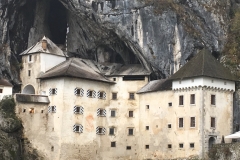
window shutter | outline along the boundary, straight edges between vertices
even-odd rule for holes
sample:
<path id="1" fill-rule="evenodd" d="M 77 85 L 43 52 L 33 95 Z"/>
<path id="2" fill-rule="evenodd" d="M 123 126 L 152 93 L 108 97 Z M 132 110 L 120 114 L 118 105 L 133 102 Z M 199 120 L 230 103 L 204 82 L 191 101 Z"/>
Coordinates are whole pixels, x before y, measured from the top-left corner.
<path id="1" fill-rule="evenodd" d="M 56 113 L 56 106 L 53 106 L 53 113 Z"/>
<path id="2" fill-rule="evenodd" d="M 83 97 L 84 95 L 84 91 L 81 87 L 80 92 L 80 96 Z"/>
<path id="3" fill-rule="evenodd" d="M 106 110 L 104 108 L 103 113 L 103 115 L 106 116 Z"/>
<path id="4" fill-rule="evenodd" d="M 50 105 L 48 108 L 48 113 L 51 113 L 52 109 L 52 107 Z"/>
<path id="5" fill-rule="evenodd" d="M 98 91 L 97 94 L 97 98 L 100 98 L 100 91 Z"/>
<path id="6" fill-rule="evenodd" d="M 96 130 L 96 134 L 99 134 L 99 127 L 97 127 Z"/>
<path id="7" fill-rule="evenodd" d="M 77 95 L 77 92 L 78 88 L 75 88 L 74 91 L 74 95 Z"/>
<path id="8" fill-rule="evenodd" d="M 55 93 L 57 96 L 57 88 L 55 88 Z"/>
<path id="9" fill-rule="evenodd" d="M 87 97 L 89 97 L 90 90 L 87 90 Z"/>
<path id="10" fill-rule="evenodd" d="M 52 93 L 52 88 L 50 88 L 49 90 L 49 94 L 51 97 Z"/>
<path id="11" fill-rule="evenodd" d="M 104 128 L 102 128 L 102 134 L 105 134 L 106 133 L 106 129 Z"/>
<path id="12" fill-rule="evenodd" d="M 107 93 L 103 92 L 103 99 L 106 99 L 106 94 Z"/>
<path id="13" fill-rule="evenodd" d="M 74 106 L 73 112 L 76 114 L 77 112 L 77 106 Z"/>
<path id="14" fill-rule="evenodd" d="M 94 91 L 92 91 L 92 97 L 95 98 L 96 96 L 96 92 Z"/>
<path id="15" fill-rule="evenodd" d="M 101 108 L 97 109 L 97 116 L 100 116 L 100 109 Z"/>

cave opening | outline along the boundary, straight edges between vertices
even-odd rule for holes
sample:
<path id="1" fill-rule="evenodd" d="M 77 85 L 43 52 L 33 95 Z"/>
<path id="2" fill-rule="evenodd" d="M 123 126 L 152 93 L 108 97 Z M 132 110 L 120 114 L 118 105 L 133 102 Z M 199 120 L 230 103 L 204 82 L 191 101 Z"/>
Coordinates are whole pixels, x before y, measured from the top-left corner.
<path id="1" fill-rule="evenodd" d="M 65 44 L 66 40 L 67 24 L 67 11 L 65 7 L 63 6 L 59 0 L 51 0 L 50 3 L 50 7 L 48 17 L 48 22 L 49 28 L 51 35 L 51 40 L 56 44 Z"/>

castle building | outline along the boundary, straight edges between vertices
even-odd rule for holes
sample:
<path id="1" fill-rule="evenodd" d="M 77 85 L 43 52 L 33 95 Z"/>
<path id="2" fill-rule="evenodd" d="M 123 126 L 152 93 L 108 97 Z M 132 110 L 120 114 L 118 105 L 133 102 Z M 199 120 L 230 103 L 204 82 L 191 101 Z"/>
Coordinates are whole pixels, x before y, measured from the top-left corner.
<path id="1" fill-rule="evenodd" d="M 0 78 L 0 102 L 2 100 L 4 96 L 7 96 L 12 95 L 12 87 L 13 87 L 11 83 L 7 80 L 2 78 L 1 80 Z"/>
<path id="2" fill-rule="evenodd" d="M 24 130 L 24 135 L 45 159 L 57 160 L 74 159 L 160 159 L 179 158 L 193 156 L 204 157 L 213 143 L 220 143 L 222 135 L 227 135 L 232 132 L 233 110 L 233 93 L 235 89 L 235 78 L 217 60 L 204 50 L 199 53 L 169 79 L 148 81 L 151 73 L 139 64 L 124 65 L 115 63 L 101 64 L 92 60 L 77 58 L 69 58 L 48 38 L 44 37 L 40 42 L 22 53 L 23 67 L 21 72 L 22 86 L 22 94 L 15 94 L 16 102 L 16 113 L 22 119 Z"/>

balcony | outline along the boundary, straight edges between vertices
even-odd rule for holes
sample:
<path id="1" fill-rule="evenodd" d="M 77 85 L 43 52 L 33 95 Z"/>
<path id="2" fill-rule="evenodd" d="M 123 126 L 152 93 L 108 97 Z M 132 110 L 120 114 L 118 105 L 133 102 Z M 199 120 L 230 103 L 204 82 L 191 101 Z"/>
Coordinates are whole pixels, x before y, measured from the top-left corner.
<path id="1" fill-rule="evenodd" d="M 18 102 L 27 103 L 44 103 L 46 104 L 50 103 L 48 96 L 44 95 L 40 95 L 28 94 L 16 94 L 16 99 Z"/>

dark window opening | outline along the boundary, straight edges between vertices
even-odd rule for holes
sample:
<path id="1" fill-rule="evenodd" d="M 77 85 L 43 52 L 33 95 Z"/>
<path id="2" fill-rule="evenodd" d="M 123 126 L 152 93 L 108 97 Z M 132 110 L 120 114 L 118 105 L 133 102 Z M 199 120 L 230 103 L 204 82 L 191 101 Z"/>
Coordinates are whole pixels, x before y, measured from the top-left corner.
<path id="1" fill-rule="evenodd" d="M 34 113 L 34 108 L 30 108 L 29 111 L 29 113 Z"/>
<path id="2" fill-rule="evenodd" d="M 191 94 L 190 99 L 190 104 L 195 104 L 195 94 Z"/>
<path id="3" fill-rule="evenodd" d="M 32 60 L 32 55 L 29 55 L 28 58 L 29 58 L 29 62 L 33 61 Z"/>
<path id="4" fill-rule="evenodd" d="M 171 107 L 172 105 L 171 101 L 169 104 L 168 102 L 168 106 Z"/>
<path id="5" fill-rule="evenodd" d="M 115 100 L 117 99 L 117 93 L 112 93 L 112 99 Z"/>
<path id="6" fill-rule="evenodd" d="M 135 99 L 134 94 L 135 93 L 129 93 L 129 98 L 130 100 L 134 100 Z"/>
<path id="7" fill-rule="evenodd" d="M 211 105 L 215 105 L 216 103 L 216 99 L 215 95 L 211 95 Z"/>
<path id="8" fill-rule="evenodd" d="M 145 145 L 145 149 L 149 149 L 149 145 Z"/>
<path id="9" fill-rule="evenodd" d="M 145 76 L 124 76 L 123 79 L 123 81 L 141 81 L 145 80 Z"/>
<path id="10" fill-rule="evenodd" d="M 26 112 L 26 109 L 23 109 L 23 113 Z"/>
<path id="11" fill-rule="evenodd" d="M 49 28 L 51 35 L 51 37 L 49 37 L 54 43 L 59 44 L 65 44 L 66 39 L 67 25 L 67 11 L 65 7 L 59 2 L 61 1 L 55 0 L 51 0 L 50 2 L 50 6 L 48 20 Z"/>
<path id="12" fill-rule="evenodd" d="M 179 118 L 179 128 L 183 128 L 183 118 Z"/>
<path id="13" fill-rule="evenodd" d="M 54 146 L 52 146 L 51 149 L 51 151 L 54 151 Z"/>
<path id="14" fill-rule="evenodd" d="M 131 150 L 131 146 L 127 146 L 126 149 L 127 150 Z"/>
<path id="15" fill-rule="evenodd" d="M 171 149 L 172 147 L 172 145 L 170 144 L 168 144 L 168 148 Z"/>
<path id="16" fill-rule="evenodd" d="M 190 120 L 190 127 L 195 127 L 195 117 L 191 117 Z"/>
<path id="17" fill-rule="evenodd" d="M 194 143 L 190 143 L 190 148 L 194 148 Z"/>
<path id="18" fill-rule="evenodd" d="M 149 109 L 149 105 L 146 105 L 146 109 Z"/>
<path id="19" fill-rule="evenodd" d="M 184 146 L 183 142 L 182 144 L 181 142 L 179 145 L 179 148 L 183 148 Z"/>
<path id="20" fill-rule="evenodd" d="M 116 81 L 116 78 L 113 78 L 113 81 Z"/>
<path id="21" fill-rule="evenodd" d="M 28 76 L 31 76 L 31 70 L 28 70 Z"/>
<path id="22" fill-rule="evenodd" d="M 215 121 L 215 117 L 211 117 L 211 128 L 215 128 L 216 126 Z"/>
<path id="23" fill-rule="evenodd" d="M 56 88 L 53 88 L 52 91 L 52 95 L 58 94 L 57 93 Z"/>
<path id="24" fill-rule="evenodd" d="M 0 89 L 0 93 L 3 93 L 3 89 Z"/>
<path id="25" fill-rule="evenodd" d="M 111 147 L 116 147 L 116 142 L 111 142 Z"/>
<path id="26" fill-rule="evenodd" d="M 184 103 L 184 98 L 182 94 L 180 97 L 179 95 L 179 105 L 183 105 Z"/>
<path id="27" fill-rule="evenodd" d="M 41 110 L 41 113 L 44 113 L 44 110 Z"/>
<path id="28" fill-rule="evenodd" d="M 89 97 L 92 97 L 93 95 L 93 91 L 89 91 Z"/>
<path id="29" fill-rule="evenodd" d="M 114 133 L 115 129 L 114 127 L 113 127 L 109 129 L 109 135 L 114 135 L 115 131 Z"/>
<path id="30" fill-rule="evenodd" d="M 171 128 L 171 124 L 168 124 L 168 128 Z"/>
<path id="31" fill-rule="evenodd" d="M 133 135 L 133 128 L 129 128 L 128 131 L 128 135 Z"/>
<path id="32" fill-rule="evenodd" d="M 133 111 L 129 111 L 129 117 L 133 117 Z"/>
<path id="33" fill-rule="evenodd" d="M 115 117 L 116 115 L 116 111 L 115 110 L 111 110 L 111 117 Z"/>
<path id="34" fill-rule="evenodd" d="M 146 126 L 146 130 L 149 130 L 149 126 Z"/>

